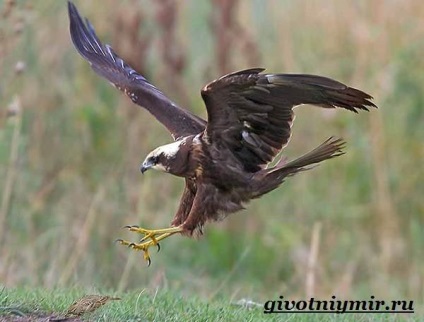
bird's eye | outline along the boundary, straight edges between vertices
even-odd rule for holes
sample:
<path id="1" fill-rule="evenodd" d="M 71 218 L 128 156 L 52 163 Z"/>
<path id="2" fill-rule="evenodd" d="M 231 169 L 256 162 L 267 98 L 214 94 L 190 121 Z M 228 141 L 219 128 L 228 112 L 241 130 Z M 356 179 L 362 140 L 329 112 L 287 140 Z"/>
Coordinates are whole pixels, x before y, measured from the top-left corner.
<path id="1" fill-rule="evenodd" d="M 157 156 L 153 156 L 152 158 L 151 156 L 151 161 L 153 164 L 157 164 L 159 160 L 159 157 Z"/>

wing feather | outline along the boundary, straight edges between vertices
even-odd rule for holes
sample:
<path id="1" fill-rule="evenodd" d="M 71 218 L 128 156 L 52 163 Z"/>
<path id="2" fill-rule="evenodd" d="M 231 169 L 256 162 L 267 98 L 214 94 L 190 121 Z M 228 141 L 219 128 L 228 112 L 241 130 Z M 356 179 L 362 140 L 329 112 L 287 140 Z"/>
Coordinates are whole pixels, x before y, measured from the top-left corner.
<path id="1" fill-rule="evenodd" d="M 86 19 L 85 24 L 73 3 L 68 2 L 68 7 L 70 22 L 70 32 L 73 43 L 75 47 L 82 57 L 88 61 L 95 72 L 106 79 L 123 92 L 130 97 L 133 102 L 145 108 L 160 122 L 169 130 L 175 140 L 184 136 L 197 134 L 203 131 L 206 126 L 206 121 L 194 115 L 188 111 L 178 106 L 168 98 L 164 94 L 128 65 L 117 55 L 109 45 L 103 45 L 97 36 L 91 23 Z"/>
<path id="2" fill-rule="evenodd" d="M 291 136 L 291 128 L 294 118 L 293 107 L 302 104 L 311 104 L 327 108 L 341 107 L 356 113 L 360 110 L 366 110 L 370 107 L 376 107 L 371 101 L 372 97 L 363 92 L 326 77 L 302 74 L 268 74 L 262 73 L 265 69 L 257 68 L 237 72 L 227 75 L 205 86 L 201 92 L 208 112 L 208 123 L 205 134 L 208 142 L 231 150 L 242 163 L 247 171 L 256 172 L 271 161 L 288 142 Z"/>

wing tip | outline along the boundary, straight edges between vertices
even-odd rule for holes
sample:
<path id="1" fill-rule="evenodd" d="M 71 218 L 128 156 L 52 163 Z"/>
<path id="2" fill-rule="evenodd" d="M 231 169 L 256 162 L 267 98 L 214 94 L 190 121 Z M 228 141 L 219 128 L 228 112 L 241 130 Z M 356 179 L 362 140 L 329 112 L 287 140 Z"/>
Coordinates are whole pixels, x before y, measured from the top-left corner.
<path id="1" fill-rule="evenodd" d="M 82 19 L 76 7 L 73 2 L 69 1 L 68 2 L 68 15 L 70 20 L 71 30 L 73 26 L 78 24 L 78 21 L 82 21 Z"/>
<path id="2" fill-rule="evenodd" d="M 68 7 L 68 12 L 71 12 L 76 10 L 76 8 L 72 1 L 67 0 L 69 1 L 67 1 Z"/>
<path id="3" fill-rule="evenodd" d="M 372 96 L 364 92 L 354 88 L 348 87 L 347 90 L 346 88 L 347 92 L 346 94 L 352 97 L 352 103 L 348 109 L 356 113 L 360 112 L 357 110 L 363 110 L 369 112 L 370 108 L 374 108 L 378 109 L 378 107 L 373 101 L 372 103 L 373 98 Z"/>

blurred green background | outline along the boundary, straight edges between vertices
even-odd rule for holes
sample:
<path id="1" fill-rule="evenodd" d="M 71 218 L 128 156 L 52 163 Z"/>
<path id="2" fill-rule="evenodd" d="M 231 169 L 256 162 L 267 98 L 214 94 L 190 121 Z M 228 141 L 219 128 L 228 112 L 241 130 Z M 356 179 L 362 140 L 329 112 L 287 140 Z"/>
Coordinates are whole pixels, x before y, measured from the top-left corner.
<path id="1" fill-rule="evenodd" d="M 347 140 L 347 154 L 288 180 L 277 190 L 250 204 L 247 210 L 233 215 L 222 223 L 206 225 L 204 236 L 197 241 L 177 236 L 165 241 L 159 254 L 152 253 L 152 266 L 147 268 L 141 254 L 113 243 L 116 238 L 136 238 L 120 227 L 136 223 L 148 228 L 167 228 L 177 208 L 184 181 L 166 174 L 151 172 L 141 177 L 138 165 L 153 148 L 171 141 L 171 137 L 159 123 L 93 72 L 72 46 L 69 34 L 66 2 L 54 0 L 36 1 L 2 0 L 0 7 L 0 282 L 7 286 L 76 286 L 113 289 L 120 291 L 141 288 L 169 288 L 210 298 L 221 295 L 262 300 L 278 295 L 294 298 L 309 296 L 366 297 L 424 299 L 424 58 L 424 3 L 420 1 L 318 1 L 238 1 L 222 0 L 200 1 L 107 0 L 101 1 L 75 1 L 82 14 L 90 19 L 100 38 L 176 102 L 206 118 L 200 90 L 205 84 L 227 72 L 250 67 L 266 67 L 269 72 L 311 73 L 331 77 L 370 93 L 380 109 L 357 115 L 344 110 L 327 110 L 306 106 L 297 109 L 292 142 L 283 154 L 291 158 L 311 150 L 333 134 Z"/>

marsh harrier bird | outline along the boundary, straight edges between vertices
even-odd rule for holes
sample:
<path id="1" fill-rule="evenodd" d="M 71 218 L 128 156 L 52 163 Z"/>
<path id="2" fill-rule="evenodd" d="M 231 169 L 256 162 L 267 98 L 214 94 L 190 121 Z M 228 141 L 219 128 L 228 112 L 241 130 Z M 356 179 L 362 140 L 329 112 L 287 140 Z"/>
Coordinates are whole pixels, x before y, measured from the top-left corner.
<path id="1" fill-rule="evenodd" d="M 206 85 L 201 91 L 208 115 L 207 121 L 178 106 L 121 59 L 109 45 L 102 44 L 89 21 L 82 19 L 74 5 L 69 1 L 70 33 L 74 46 L 83 58 L 89 62 L 93 70 L 123 92 L 135 103 L 146 109 L 169 130 L 174 142 L 159 147 L 149 153 L 141 166 L 142 174 L 152 168 L 184 178 L 186 185 L 177 211 L 170 228 L 150 230 L 134 226 L 126 226 L 129 230 L 144 235 L 139 243 L 119 240 L 122 244 L 144 252 L 144 257 L 150 265 L 149 247 L 158 246 L 159 241 L 178 233 L 190 236 L 200 231 L 206 222 L 220 220 L 230 214 L 240 210 L 252 199 L 258 198 L 280 186 L 286 178 L 309 168 L 313 164 L 342 155 L 343 140 L 331 137 L 313 150 L 290 162 L 282 158 L 273 166 L 269 165 L 290 140 L 295 107 L 302 104 L 309 104 L 325 108 L 342 108 L 356 113 L 375 106 L 371 101 L 372 97 L 362 91 L 325 77 L 303 74 L 281 74 L 265 73 L 263 68 L 255 68 L 238 71 L 224 76 Z"/>

